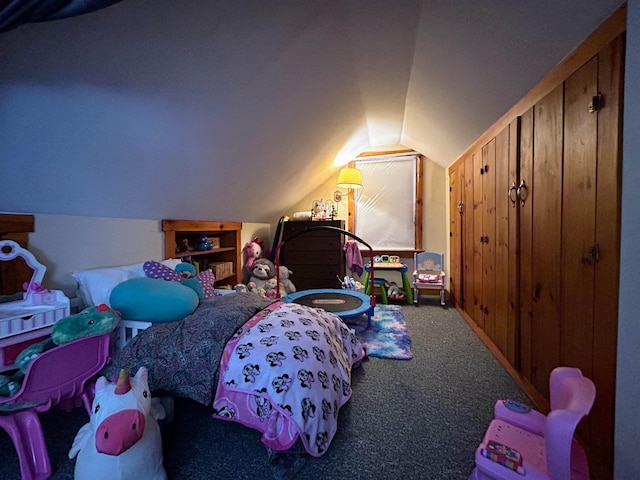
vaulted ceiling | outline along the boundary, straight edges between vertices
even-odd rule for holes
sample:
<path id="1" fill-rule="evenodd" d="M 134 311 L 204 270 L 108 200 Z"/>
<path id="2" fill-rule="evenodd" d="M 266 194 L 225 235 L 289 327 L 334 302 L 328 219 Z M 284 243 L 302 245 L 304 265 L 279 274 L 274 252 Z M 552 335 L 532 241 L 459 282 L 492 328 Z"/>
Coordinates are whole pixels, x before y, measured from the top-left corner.
<path id="1" fill-rule="evenodd" d="M 336 165 L 367 149 L 402 143 L 445 168 L 615 10 L 621 0 L 540 0 L 533 2 L 506 0 L 274 0 L 214 1 L 126 0 L 99 11 L 73 18 L 23 26 L 0 35 L 0 154 L 3 170 L 0 211 L 140 218 L 210 218 L 270 221 L 289 210 L 301 196 L 337 174 Z"/>

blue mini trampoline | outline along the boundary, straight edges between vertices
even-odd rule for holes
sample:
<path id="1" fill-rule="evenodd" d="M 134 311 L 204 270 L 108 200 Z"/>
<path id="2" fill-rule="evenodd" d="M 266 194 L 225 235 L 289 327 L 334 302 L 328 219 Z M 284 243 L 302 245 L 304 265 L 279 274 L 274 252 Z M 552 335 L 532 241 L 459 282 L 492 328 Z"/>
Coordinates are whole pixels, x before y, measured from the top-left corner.
<path id="1" fill-rule="evenodd" d="M 369 296 L 359 292 L 343 289 L 309 289 L 284 296 L 281 301 L 292 303 L 296 303 L 312 307 L 318 307 L 335 314 L 344 320 L 359 317 L 365 314 L 367 315 L 367 327 L 370 328 L 371 317 L 373 314 L 375 305 L 371 305 Z"/>
<path id="2" fill-rule="evenodd" d="M 353 238 L 369 248 L 370 254 L 370 268 L 368 281 L 371 286 L 369 295 L 346 289 L 311 289 L 293 293 L 282 297 L 282 301 L 291 302 L 313 307 L 322 308 L 337 315 L 343 319 L 355 318 L 367 314 L 367 328 L 371 329 L 371 320 L 376 302 L 374 291 L 373 250 L 370 245 L 350 232 L 337 227 L 319 225 L 304 229 L 291 236 L 288 240 L 314 230 L 333 230 Z M 275 256 L 276 272 L 279 268 L 279 252 L 285 242 L 283 240 L 276 248 Z M 279 291 L 279 282 L 276 290 Z"/>

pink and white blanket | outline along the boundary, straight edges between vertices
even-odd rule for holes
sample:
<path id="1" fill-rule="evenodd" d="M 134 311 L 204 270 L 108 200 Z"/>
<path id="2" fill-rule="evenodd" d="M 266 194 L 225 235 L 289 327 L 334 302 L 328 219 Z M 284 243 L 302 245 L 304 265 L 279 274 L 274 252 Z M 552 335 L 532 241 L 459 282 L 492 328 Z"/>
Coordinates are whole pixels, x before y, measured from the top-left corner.
<path id="1" fill-rule="evenodd" d="M 364 357 L 363 346 L 339 317 L 326 311 L 292 303 L 276 302 L 260 312 L 247 322 L 227 344 L 222 355 L 218 385 L 213 405 L 215 418 L 238 422 L 262 432 L 262 443 L 275 450 L 288 450 L 299 437 L 310 455 L 319 456 L 325 453 L 336 432 L 339 408 L 351 397 L 351 367 Z"/>

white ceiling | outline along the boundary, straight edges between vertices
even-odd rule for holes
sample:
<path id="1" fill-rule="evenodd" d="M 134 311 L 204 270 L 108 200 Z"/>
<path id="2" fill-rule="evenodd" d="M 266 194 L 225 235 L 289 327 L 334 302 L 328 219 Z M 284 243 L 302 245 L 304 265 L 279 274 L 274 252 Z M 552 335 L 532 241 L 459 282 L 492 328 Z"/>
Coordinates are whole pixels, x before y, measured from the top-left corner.
<path id="1" fill-rule="evenodd" d="M 446 167 L 617 8 L 621 0 L 422 0 L 274 0 L 214 1 L 126 0 L 103 10 L 71 19 L 23 26 L 0 35 L 0 157 L 3 169 L 0 210 L 131 218 L 213 218 L 272 222 L 312 189 L 337 174 L 336 160 L 345 161 L 363 150 L 391 144 L 404 144 Z"/>

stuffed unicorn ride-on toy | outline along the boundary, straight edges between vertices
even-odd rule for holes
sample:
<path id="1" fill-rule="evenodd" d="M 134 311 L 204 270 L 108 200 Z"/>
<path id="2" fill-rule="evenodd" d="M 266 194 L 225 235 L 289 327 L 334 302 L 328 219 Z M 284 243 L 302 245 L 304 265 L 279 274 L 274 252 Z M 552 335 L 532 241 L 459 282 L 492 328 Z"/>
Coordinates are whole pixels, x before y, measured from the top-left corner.
<path id="1" fill-rule="evenodd" d="M 70 459 L 77 457 L 74 476 L 75 480 L 123 480 L 127 479 L 146 480 L 166 480 L 167 476 L 163 465 L 162 442 L 160 430 L 157 420 L 164 418 L 165 412 L 160 404 L 152 404 L 147 378 L 148 374 L 146 367 L 141 367 L 134 377 L 130 378 L 126 370 L 121 370 L 116 383 L 109 383 L 105 377 L 100 377 L 95 384 L 95 394 L 89 423 L 81 427 L 75 438 L 69 454 Z"/>

